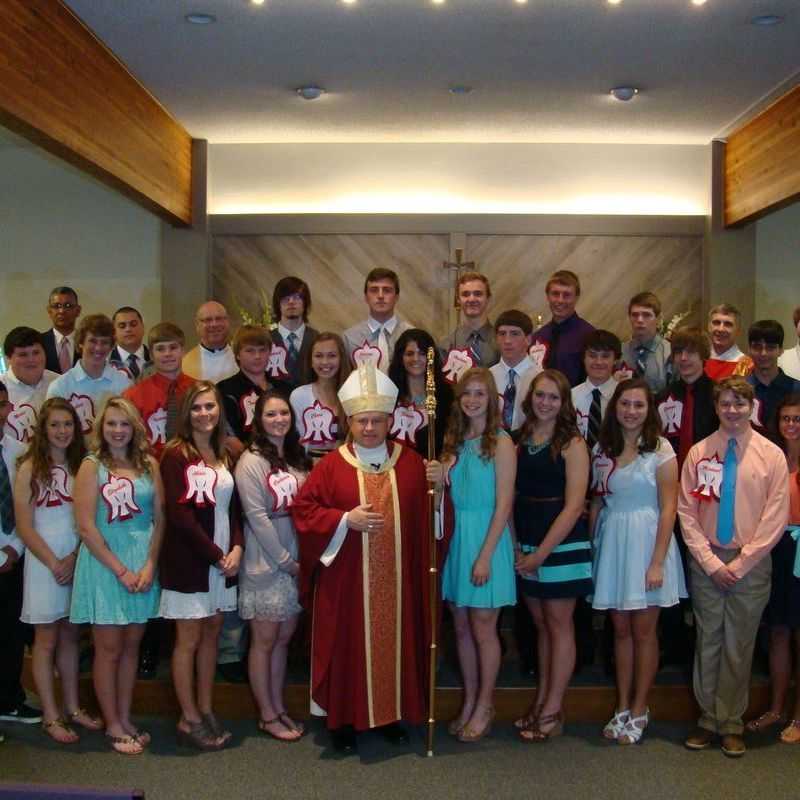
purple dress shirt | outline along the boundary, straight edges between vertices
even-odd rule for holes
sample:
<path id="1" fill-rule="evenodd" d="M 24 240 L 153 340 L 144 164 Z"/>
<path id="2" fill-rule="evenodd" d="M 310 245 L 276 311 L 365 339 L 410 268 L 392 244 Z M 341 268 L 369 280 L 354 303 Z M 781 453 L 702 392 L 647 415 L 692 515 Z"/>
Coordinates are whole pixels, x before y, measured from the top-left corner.
<path id="1" fill-rule="evenodd" d="M 585 378 L 583 362 L 583 346 L 586 335 L 594 330 L 594 326 L 581 318 L 576 313 L 559 324 L 552 320 L 537 331 L 533 337 L 534 342 L 546 343 L 548 347 L 546 366 L 561 371 L 567 378 L 571 387 L 578 386 Z"/>

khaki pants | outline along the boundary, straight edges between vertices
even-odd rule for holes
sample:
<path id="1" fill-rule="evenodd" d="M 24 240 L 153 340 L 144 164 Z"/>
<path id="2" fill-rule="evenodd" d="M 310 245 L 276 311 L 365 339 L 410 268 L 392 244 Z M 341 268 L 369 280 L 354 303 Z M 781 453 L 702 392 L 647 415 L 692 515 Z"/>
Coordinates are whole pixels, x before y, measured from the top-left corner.
<path id="1" fill-rule="evenodd" d="M 702 728 L 720 734 L 741 734 L 743 730 L 742 716 L 748 706 L 752 659 L 757 632 L 763 611 L 769 598 L 771 583 L 771 560 L 767 555 L 729 590 L 722 591 L 694 560 L 690 558 L 691 593 L 696 623 L 696 646 L 693 681 L 695 697 L 702 711 L 698 724 Z M 738 555 L 738 550 L 713 548 L 715 554 L 726 564 Z"/>

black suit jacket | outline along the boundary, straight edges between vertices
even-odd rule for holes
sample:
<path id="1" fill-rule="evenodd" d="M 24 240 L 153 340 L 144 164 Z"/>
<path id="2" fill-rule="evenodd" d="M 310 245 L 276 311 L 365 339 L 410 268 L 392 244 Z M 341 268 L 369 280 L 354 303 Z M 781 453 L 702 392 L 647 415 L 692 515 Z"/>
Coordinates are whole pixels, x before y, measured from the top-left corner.
<path id="1" fill-rule="evenodd" d="M 315 339 L 318 335 L 318 331 L 306 325 L 296 365 L 294 369 L 290 371 L 289 377 L 282 382 L 289 384 L 291 390 L 300 386 L 311 382 L 313 376 L 310 368 L 306 368 L 306 364 L 309 352 Z M 282 346 L 287 347 L 280 334 L 276 328 L 271 333 L 273 342 Z"/>
<path id="2" fill-rule="evenodd" d="M 128 366 L 127 361 L 122 359 L 117 346 L 114 346 L 109 356 L 109 362 L 113 365 L 123 369 L 128 370 Z M 151 359 L 149 350 L 146 344 L 144 347 L 144 363 L 141 368 L 141 372 L 140 377 L 143 376 L 146 369 L 151 366 Z"/>
<path id="3" fill-rule="evenodd" d="M 719 421 L 715 409 L 713 399 L 713 391 L 714 383 L 704 374 L 694 383 L 693 443 L 696 443 L 709 436 L 719 428 Z M 669 384 L 663 390 L 656 395 L 656 407 L 670 396 L 683 402 L 686 394 L 686 384 L 678 378 Z M 679 432 L 663 434 L 670 441 L 676 453 L 678 452 L 680 436 Z"/>
<path id="4" fill-rule="evenodd" d="M 62 372 L 59 361 L 54 330 L 52 328 L 47 331 L 42 333 L 42 337 L 44 345 L 46 357 L 46 369 L 61 374 Z M 78 362 L 79 357 L 76 346 L 73 356 L 73 366 Z"/>

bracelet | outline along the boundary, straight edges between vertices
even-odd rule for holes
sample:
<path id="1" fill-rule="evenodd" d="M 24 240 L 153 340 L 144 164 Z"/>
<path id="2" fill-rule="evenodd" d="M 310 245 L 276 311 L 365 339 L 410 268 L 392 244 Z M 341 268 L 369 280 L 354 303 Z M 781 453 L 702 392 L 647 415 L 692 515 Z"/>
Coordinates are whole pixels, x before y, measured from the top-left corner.
<path id="1" fill-rule="evenodd" d="M 124 575 L 124 574 L 128 572 L 128 568 L 123 566 L 123 570 L 116 574 L 117 579 L 121 579 Z"/>

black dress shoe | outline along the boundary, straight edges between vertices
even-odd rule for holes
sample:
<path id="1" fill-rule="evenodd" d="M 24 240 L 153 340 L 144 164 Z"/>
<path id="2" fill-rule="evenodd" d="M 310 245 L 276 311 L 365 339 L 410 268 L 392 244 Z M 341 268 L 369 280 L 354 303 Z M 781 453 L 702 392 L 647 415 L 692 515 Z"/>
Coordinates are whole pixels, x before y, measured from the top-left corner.
<path id="1" fill-rule="evenodd" d="M 397 722 L 376 728 L 376 731 L 388 742 L 395 745 L 406 745 L 410 742 L 408 732 Z"/>
<path id="2" fill-rule="evenodd" d="M 354 753 L 357 749 L 357 744 L 356 733 L 354 729 L 351 725 L 346 725 L 339 728 L 329 730 L 332 745 L 335 751 L 341 753 Z"/>
<path id="3" fill-rule="evenodd" d="M 248 682 L 248 674 L 243 661 L 218 664 L 217 671 L 224 681 L 240 684 Z"/>

